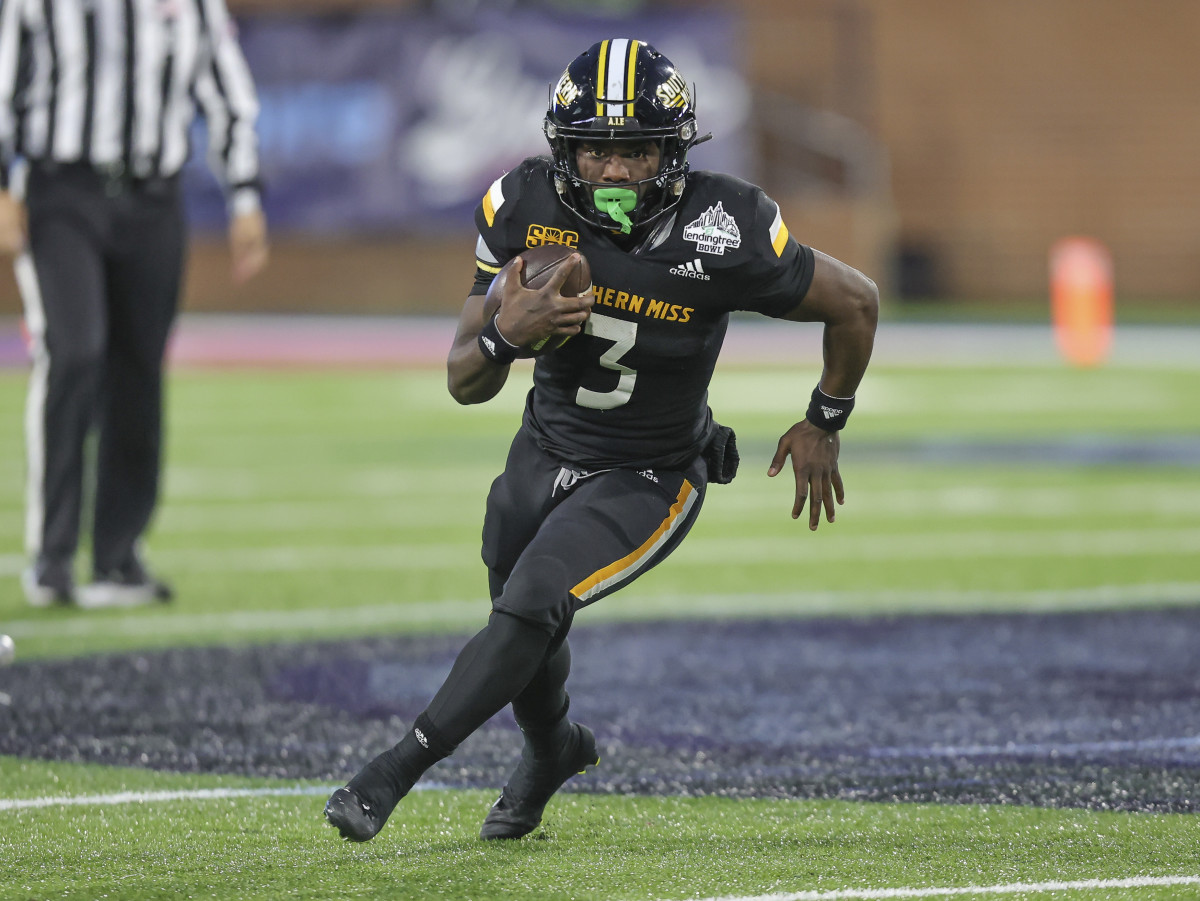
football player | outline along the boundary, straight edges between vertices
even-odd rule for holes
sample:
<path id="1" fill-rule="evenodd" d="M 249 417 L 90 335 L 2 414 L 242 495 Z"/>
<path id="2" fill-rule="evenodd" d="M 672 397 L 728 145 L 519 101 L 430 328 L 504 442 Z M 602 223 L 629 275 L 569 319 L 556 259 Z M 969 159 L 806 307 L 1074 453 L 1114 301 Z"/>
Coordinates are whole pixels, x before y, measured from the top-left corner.
<path id="1" fill-rule="evenodd" d="M 568 718 L 569 630 L 576 612 L 617 590 L 661 562 L 677 547 L 697 519 L 709 483 L 731 481 L 738 459 L 733 433 L 713 420 L 706 393 L 732 311 L 752 311 L 776 319 L 823 322 L 823 369 L 804 416 L 783 433 L 766 473 L 773 478 L 790 461 L 795 480 L 793 520 L 808 506 L 808 527 L 817 530 L 823 510 L 829 523 L 845 495 L 838 467 L 839 440 L 872 351 L 879 302 L 875 284 L 860 271 L 795 241 L 775 204 L 760 188 L 731 176 L 688 169 L 687 152 L 700 141 L 691 88 L 667 57 L 640 40 L 601 40 L 572 61 L 554 87 L 543 126 L 552 155 L 527 160 L 493 184 L 477 210 L 476 276 L 448 356 L 448 390 L 461 404 L 484 403 L 499 393 L 519 352 L 549 335 L 571 339 L 536 360 L 522 422 L 487 500 L 482 553 L 488 571 L 492 610 L 487 626 L 465 645 L 442 686 L 400 742 L 374 759 L 327 801 L 325 815 L 347 840 L 371 839 L 421 775 L 509 703 L 525 738 L 521 758 L 482 825 L 482 839 L 519 838 L 539 826 L 546 803 L 567 779 L 599 761 L 594 733 Z M 485 293 L 496 274 L 525 249 L 545 242 L 577 248 L 590 264 L 594 289 L 581 296 L 560 296 L 571 264 L 535 290 L 508 276 L 496 315 L 484 318 Z"/>

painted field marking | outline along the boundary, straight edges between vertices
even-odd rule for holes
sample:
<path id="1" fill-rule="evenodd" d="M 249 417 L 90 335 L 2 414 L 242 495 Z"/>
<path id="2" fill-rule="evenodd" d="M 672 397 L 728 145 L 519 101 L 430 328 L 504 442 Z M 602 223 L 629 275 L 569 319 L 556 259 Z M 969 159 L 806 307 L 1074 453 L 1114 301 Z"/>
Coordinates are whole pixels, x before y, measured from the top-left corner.
<path id="1" fill-rule="evenodd" d="M 950 612 L 959 614 L 984 611 L 1045 612 L 1132 608 L 1163 605 L 1190 605 L 1200 602 L 1200 583 L 1157 583 L 1138 585 L 1000 592 L 986 591 L 866 590 L 813 592 L 662 595 L 617 594 L 587 609 L 587 622 L 635 621 L 688 618 L 845 615 L 849 609 L 858 614 L 904 611 L 910 613 Z M 327 608 L 238 610 L 215 613 L 182 614 L 168 608 L 115 615 L 58 617 L 51 619 L 7 620 L 3 630 L 15 638 L 125 636 L 152 635 L 158 637 L 218 633 L 226 636 L 368 627 L 374 633 L 392 626 L 473 626 L 485 620 L 490 607 L 482 593 L 478 598 L 433 600 Z"/>
<path id="2" fill-rule="evenodd" d="M 1079 558 L 1148 556 L 1165 557 L 1200 555 L 1200 528 L 1160 529 L 923 533 L 911 535 L 856 535 L 820 545 L 820 560 L 910 560 L 1072 557 Z M 297 546 L 158 551 L 155 556 L 161 569 L 196 572 L 285 572 L 373 569 L 378 571 L 459 569 L 476 549 L 461 542 L 356 546 L 347 545 Z M 798 558 L 794 533 L 776 537 L 738 538 L 694 537 L 673 555 L 695 566 L 723 566 Z M 21 554 L 0 555 L 0 577 L 18 575 L 26 564 Z"/>
<path id="3" fill-rule="evenodd" d="M 1176 484 L 1149 483 L 1088 491 L 1050 488 L 1018 489 L 987 485 L 963 485 L 931 489 L 897 489 L 871 490 L 854 497 L 853 514 L 860 519 L 925 520 L 933 513 L 940 518 L 979 518 L 1018 510 L 1022 519 L 1051 521 L 1091 514 L 1114 518 L 1124 514 L 1188 517 L 1191 522 L 1200 508 L 1200 488 Z M 249 532 L 291 533 L 316 530 L 327 536 L 336 531 L 361 532 L 365 527 L 385 528 L 398 537 L 426 533 L 431 526 L 461 526 L 478 532 L 476 517 L 464 515 L 463 509 L 428 503 L 436 492 L 423 495 L 420 520 L 415 520 L 407 503 L 354 504 L 342 499 L 209 503 L 174 502 L 164 509 L 159 524 L 162 535 Z M 778 512 L 778 499 L 774 494 L 746 493 L 709 499 L 707 503 L 720 510 L 725 520 L 754 521 Z M 18 516 L 0 520 L 0 536 L 22 535 L 23 525 Z M 373 494 L 376 499 L 393 496 Z"/>
<path id="4" fill-rule="evenodd" d="M 111 806 L 174 801 L 207 800 L 219 800 L 249 797 L 325 796 L 341 786 L 332 784 L 307 786 L 250 788 L 243 789 L 225 788 L 161 791 L 121 792 L 108 794 L 53 796 L 18 799 L 0 799 L 0 811 L 35 809 L 64 806 Z M 434 781 L 417 785 L 413 790 L 441 790 L 447 787 Z"/>
<path id="5" fill-rule="evenodd" d="M 1065 891 L 1090 891 L 1129 888 L 1165 887 L 1200 884 L 1200 876 L 1181 875 L 1174 876 L 1064 881 L 1049 881 L 1037 883 L 1015 883 L 999 885 L 980 886 L 915 888 L 855 889 L 824 891 L 807 891 L 750 896 L 723 896 L 707 898 L 700 901 L 887 901 L 891 899 L 946 897 L 966 895 L 1004 895 L 1024 893 L 1040 894 Z"/>

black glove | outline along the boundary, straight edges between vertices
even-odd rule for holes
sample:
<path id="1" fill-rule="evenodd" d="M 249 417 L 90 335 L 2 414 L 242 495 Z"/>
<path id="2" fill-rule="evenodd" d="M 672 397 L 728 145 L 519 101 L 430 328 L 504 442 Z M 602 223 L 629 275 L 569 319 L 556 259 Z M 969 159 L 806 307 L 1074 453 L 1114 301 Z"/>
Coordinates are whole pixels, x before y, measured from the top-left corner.
<path id="1" fill-rule="evenodd" d="M 718 484 L 727 484 L 732 482 L 737 472 L 740 459 L 736 444 L 736 437 L 733 429 L 718 424 L 714 435 L 704 449 L 702 455 L 707 466 L 708 482 Z"/>

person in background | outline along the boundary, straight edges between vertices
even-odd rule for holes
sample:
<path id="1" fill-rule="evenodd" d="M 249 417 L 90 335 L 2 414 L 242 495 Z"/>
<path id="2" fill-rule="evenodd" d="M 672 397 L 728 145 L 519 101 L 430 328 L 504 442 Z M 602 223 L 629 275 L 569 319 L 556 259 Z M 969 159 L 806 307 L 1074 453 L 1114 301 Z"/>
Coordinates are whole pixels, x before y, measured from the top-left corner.
<path id="1" fill-rule="evenodd" d="M 224 0 L 0 0 L 0 253 L 13 257 L 33 356 L 26 415 L 27 473 L 26 546 L 31 561 L 21 580 L 27 599 L 33 605 L 119 606 L 170 600 L 173 590 L 149 571 L 138 546 L 157 506 L 162 454 L 164 353 L 179 301 L 187 245 L 179 174 L 189 155 L 189 131 L 200 103 L 210 135 L 210 163 L 227 191 L 234 281 L 243 282 L 261 270 L 268 259 L 267 229 L 260 203 L 256 92 Z M 73 573 L 85 495 L 92 497 L 92 581 L 77 588 Z M 96 434 L 94 468 L 86 459 L 92 433 Z M 94 472 L 94 485 L 85 486 L 85 473 Z"/>
<path id="2" fill-rule="evenodd" d="M 632 582 L 676 549 L 697 519 L 709 483 L 731 482 L 739 462 L 733 431 L 715 422 L 707 394 L 731 312 L 745 310 L 782 320 L 822 322 L 824 366 L 803 418 L 785 431 L 766 472 L 773 478 L 791 461 L 795 485 L 791 516 L 797 520 L 808 503 L 808 528 L 817 530 L 823 510 L 829 523 L 845 495 L 838 467 L 840 437 L 871 354 L 878 316 L 877 286 L 859 271 L 793 239 L 777 206 L 761 189 L 728 175 L 688 169 L 687 151 L 699 141 L 692 90 L 667 57 L 637 39 L 600 41 L 570 63 L 553 90 L 543 128 L 553 156 L 529 159 L 493 183 L 477 211 L 476 275 L 448 357 L 448 390 L 460 404 L 483 403 L 498 395 L 517 357 L 549 335 L 558 348 L 536 358 L 522 423 L 487 500 L 481 552 L 488 571 L 492 610 L 487 626 L 464 646 L 442 686 L 399 743 L 376 756 L 328 800 L 324 815 L 346 840 L 371 840 L 422 774 L 510 703 L 525 740 L 520 760 L 481 826 L 482 839 L 518 839 L 539 826 L 547 803 L 567 779 L 599 761 L 593 731 L 568 717 L 569 629 L 578 611 Z M 520 259 L 506 271 L 498 309 L 484 302 L 494 279 L 522 250 L 549 241 L 568 245 L 588 260 L 594 288 L 579 296 L 559 297 L 571 266 L 565 266 L 542 288 L 522 287 Z M 781 373 L 775 391 L 792 391 Z"/>

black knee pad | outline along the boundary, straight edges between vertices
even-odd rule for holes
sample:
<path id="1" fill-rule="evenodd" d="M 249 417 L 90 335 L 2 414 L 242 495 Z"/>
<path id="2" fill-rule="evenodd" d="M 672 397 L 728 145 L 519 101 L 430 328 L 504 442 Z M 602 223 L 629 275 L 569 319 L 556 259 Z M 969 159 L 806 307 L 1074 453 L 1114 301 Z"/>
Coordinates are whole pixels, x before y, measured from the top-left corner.
<path id="1" fill-rule="evenodd" d="M 538 626 L 554 636 L 573 613 L 574 600 L 569 591 L 570 578 L 565 563 L 549 555 L 530 558 L 522 558 L 504 586 L 503 590 L 493 603 L 493 610 L 511 615 Z"/>

